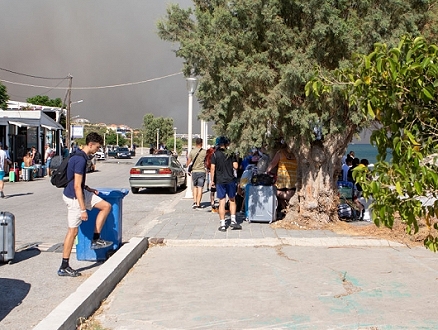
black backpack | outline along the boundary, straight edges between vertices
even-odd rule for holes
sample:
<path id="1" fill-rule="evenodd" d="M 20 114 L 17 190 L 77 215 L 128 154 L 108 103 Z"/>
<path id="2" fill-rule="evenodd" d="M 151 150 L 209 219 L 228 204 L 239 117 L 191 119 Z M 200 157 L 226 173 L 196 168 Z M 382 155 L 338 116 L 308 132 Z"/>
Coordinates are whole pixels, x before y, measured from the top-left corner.
<path id="1" fill-rule="evenodd" d="M 74 179 L 68 180 L 67 175 L 68 161 L 69 163 L 70 158 L 77 155 L 79 156 L 79 154 L 73 153 L 68 157 L 64 158 L 58 167 L 52 169 L 51 180 L 50 180 L 52 185 L 56 186 L 58 188 L 64 188 L 67 186 L 69 182 L 73 180 Z"/>

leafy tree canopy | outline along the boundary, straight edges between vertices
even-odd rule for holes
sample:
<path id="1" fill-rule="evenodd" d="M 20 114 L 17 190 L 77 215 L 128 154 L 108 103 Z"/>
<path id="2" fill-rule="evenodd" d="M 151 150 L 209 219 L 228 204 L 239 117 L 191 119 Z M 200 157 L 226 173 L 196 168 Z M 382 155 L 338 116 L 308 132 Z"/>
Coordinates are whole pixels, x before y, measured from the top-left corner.
<path id="1" fill-rule="evenodd" d="M 166 18 L 158 23 L 159 36 L 163 39 L 180 44 L 175 54 L 185 60 L 185 75 L 195 74 L 202 77 L 198 92 L 203 109 L 202 118 L 216 123 L 215 129 L 218 134 L 226 134 L 243 149 L 256 145 L 261 145 L 280 136 L 297 145 L 308 144 L 315 139 L 314 128 L 320 127 L 324 136 L 345 132 L 347 143 L 363 123 L 363 116 L 343 107 L 338 100 L 330 105 L 307 102 L 304 93 L 304 86 L 313 73 L 316 65 L 325 71 L 348 65 L 353 52 L 368 53 L 375 43 L 384 41 L 391 45 L 396 45 L 399 37 L 406 32 L 417 35 L 428 20 L 428 8 L 435 1 L 420 1 L 416 0 L 362 1 L 313 0 L 305 1 L 263 0 L 238 0 L 234 1 L 216 0 L 194 0 L 195 9 L 182 9 L 177 5 L 171 5 L 168 9 Z"/>
<path id="2" fill-rule="evenodd" d="M 357 180 L 363 183 L 364 195 L 373 198 L 372 216 L 376 224 L 392 227 L 395 215 L 399 215 L 402 221 L 407 224 L 408 233 L 419 231 L 419 219 L 424 219 L 432 234 L 425 241 L 426 246 L 434 251 L 438 251 L 438 240 L 436 236 L 438 211 L 438 97 L 438 46 L 427 42 L 423 37 L 411 38 L 407 37 L 402 39 L 397 47 L 391 48 L 384 44 L 376 44 L 374 51 L 367 55 L 356 55 L 351 68 L 334 71 L 331 77 L 318 77 L 308 84 L 309 89 L 321 96 L 340 90 L 348 104 L 360 109 L 376 120 L 378 129 L 373 132 L 371 142 L 376 145 L 379 151 L 378 161 L 373 171 L 373 178 L 363 172 Z M 391 154 L 386 154 L 389 149 Z"/>
<path id="3" fill-rule="evenodd" d="M 174 126 L 174 122 L 172 118 L 155 117 L 153 114 L 146 114 L 143 119 L 144 139 L 145 143 L 152 146 L 156 145 L 157 139 L 157 129 L 159 129 L 159 133 L 158 135 L 159 139 L 158 143 L 167 143 L 168 139 L 172 137 L 174 132 L 173 128 Z"/>
<path id="4" fill-rule="evenodd" d="M 7 109 L 7 102 L 9 99 L 9 95 L 8 97 L 6 86 L 4 86 L 0 81 L 0 109 Z"/>
<path id="5" fill-rule="evenodd" d="M 37 95 L 33 97 L 31 97 L 26 99 L 26 102 L 37 105 L 40 105 L 53 107 L 57 107 L 61 108 L 63 105 L 63 103 L 61 99 L 60 98 L 52 99 L 45 95 Z"/>

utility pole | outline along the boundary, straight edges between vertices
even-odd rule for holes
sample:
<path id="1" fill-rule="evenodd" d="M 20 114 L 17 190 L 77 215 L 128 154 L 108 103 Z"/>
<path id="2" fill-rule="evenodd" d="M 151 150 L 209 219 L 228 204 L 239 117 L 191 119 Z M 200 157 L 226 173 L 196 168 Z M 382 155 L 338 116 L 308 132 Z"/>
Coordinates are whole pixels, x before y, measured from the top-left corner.
<path id="1" fill-rule="evenodd" d="M 70 148 L 70 140 L 71 134 L 70 130 L 71 122 L 70 114 L 71 104 L 71 98 L 72 78 L 73 78 L 70 74 L 68 75 L 69 81 L 69 85 L 67 93 L 67 102 L 66 121 L 65 136 L 66 146 L 64 147 L 69 148 Z"/>

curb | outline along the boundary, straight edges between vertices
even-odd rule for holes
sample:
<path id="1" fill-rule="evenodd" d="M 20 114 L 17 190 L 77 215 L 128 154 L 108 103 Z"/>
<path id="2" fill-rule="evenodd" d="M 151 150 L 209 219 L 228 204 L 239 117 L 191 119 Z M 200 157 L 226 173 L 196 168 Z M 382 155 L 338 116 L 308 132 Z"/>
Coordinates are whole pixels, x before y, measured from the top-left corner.
<path id="1" fill-rule="evenodd" d="M 88 318 L 96 309 L 100 307 L 101 303 L 112 291 L 115 287 L 144 253 L 149 246 L 147 237 L 133 237 L 125 244 L 94 273 L 84 282 L 78 287 L 76 291 L 59 304 L 53 311 L 34 327 L 34 330 L 76 329 L 78 319 L 82 318 Z"/>
<path id="2" fill-rule="evenodd" d="M 375 239 L 363 237 L 342 237 L 308 238 L 301 238 L 282 237 L 278 238 L 243 239 L 208 239 L 186 240 L 164 239 L 158 239 L 165 245 L 171 247 L 253 247 L 262 246 L 273 247 L 283 245 L 309 247 L 401 247 L 406 246 L 400 243 L 390 241 L 383 239 Z"/>

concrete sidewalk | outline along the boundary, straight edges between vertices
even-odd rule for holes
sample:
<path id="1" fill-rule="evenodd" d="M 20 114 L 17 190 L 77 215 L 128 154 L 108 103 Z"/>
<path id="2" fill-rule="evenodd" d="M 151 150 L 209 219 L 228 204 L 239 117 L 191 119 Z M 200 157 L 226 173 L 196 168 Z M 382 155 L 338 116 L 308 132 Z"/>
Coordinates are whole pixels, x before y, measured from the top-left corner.
<path id="1" fill-rule="evenodd" d="M 314 231 L 274 229 L 268 223 L 247 223 L 239 216 L 243 228 L 239 231 L 229 229 L 225 232 L 218 232 L 219 217 L 208 208 L 201 210 L 191 210 L 192 200 L 182 199 L 145 229 L 144 234 L 151 241 L 162 243 L 146 250 L 143 238 L 131 243 L 129 249 L 119 251 L 93 275 L 107 277 L 116 268 L 118 273 L 125 275 L 120 284 L 115 277 L 103 286 L 90 287 L 89 279 L 84 284 L 87 290 L 80 290 L 85 297 L 70 296 L 35 329 L 67 329 L 77 315 L 87 316 L 84 306 L 92 294 L 98 297 L 109 296 L 94 317 L 107 329 L 273 329 L 387 329 L 438 328 L 438 318 L 429 311 L 435 308 L 435 293 L 438 288 L 438 266 L 436 254 L 420 248 L 409 249 L 400 244 L 385 240 L 339 235 L 329 231 Z M 133 260 L 140 259 L 131 270 L 114 265 L 108 270 L 111 263 L 121 263 L 127 258 Z M 204 205 L 208 204 L 208 193 L 203 195 Z M 74 308 L 83 314 L 69 313 Z M 68 317 L 70 323 L 61 321 Z"/>

